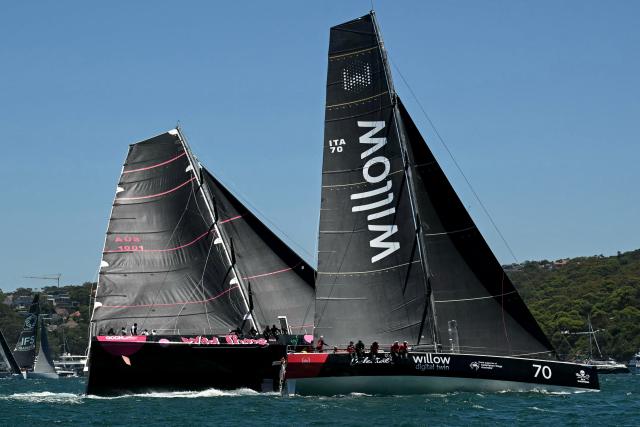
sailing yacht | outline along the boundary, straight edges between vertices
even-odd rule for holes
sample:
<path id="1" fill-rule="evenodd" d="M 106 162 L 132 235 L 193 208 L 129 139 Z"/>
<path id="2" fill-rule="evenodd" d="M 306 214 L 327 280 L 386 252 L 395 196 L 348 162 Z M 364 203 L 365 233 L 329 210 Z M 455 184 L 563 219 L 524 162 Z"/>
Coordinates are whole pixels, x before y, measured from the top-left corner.
<path id="1" fill-rule="evenodd" d="M 54 367 L 50 352 L 46 327 L 42 318 L 40 318 L 39 323 L 40 323 L 39 346 L 38 354 L 35 359 L 33 370 L 27 372 L 27 378 L 42 379 L 58 379 L 59 377 Z"/>
<path id="2" fill-rule="evenodd" d="M 13 355 L 10 350 L 2 331 L 0 331 L 0 378 L 3 378 L 17 376 L 22 376 L 20 369 Z"/>
<path id="3" fill-rule="evenodd" d="M 58 377 L 52 364 L 46 327 L 40 313 L 39 298 L 39 294 L 35 294 L 28 313 L 25 319 L 22 330 L 15 347 L 13 355 L 17 364 L 24 378 L 39 378 L 54 379 Z M 38 352 L 36 356 L 36 343 L 38 343 Z M 38 326 L 41 330 L 38 334 Z"/>
<path id="4" fill-rule="evenodd" d="M 577 335 L 589 335 L 589 356 L 583 363 L 596 369 L 599 374 L 610 374 L 629 373 L 630 369 L 623 363 L 621 363 L 611 358 L 605 358 L 603 355 L 597 340 L 597 334 L 600 330 L 594 330 L 592 324 L 590 316 L 587 319 L 588 330 L 580 332 L 571 332 L 565 331 L 564 334 Z M 594 356 L 594 352 L 593 350 L 594 344 L 599 356 L 598 357 Z"/>
<path id="5" fill-rule="evenodd" d="M 278 384 L 279 366 L 288 346 L 308 345 L 312 340 L 313 315 L 314 270 L 270 230 L 194 157 L 180 129 L 173 129 L 160 135 L 131 145 L 121 172 L 109 221 L 92 311 L 87 390 L 87 394 L 119 394 L 157 390 L 191 390 L 211 388 L 231 389 L 244 387 L 272 391 Z M 280 334 L 260 334 L 268 327 L 279 330 Z"/>
<path id="6" fill-rule="evenodd" d="M 396 394 L 460 391 L 599 389 L 598 375 L 593 367 L 558 361 L 552 346 L 505 273 L 448 180 L 395 91 L 374 12 L 331 28 L 326 93 L 325 126 L 315 308 L 315 335 L 335 351 L 314 353 L 290 352 L 282 369 L 282 392 L 292 394 L 344 394 L 354 392 Z M 358 340 L 381 349 L 367 354 L 352 354 L 349 344 Z M 408 353 L 398 354 L 389 351 L 395 341 L 407 341 Z"/>

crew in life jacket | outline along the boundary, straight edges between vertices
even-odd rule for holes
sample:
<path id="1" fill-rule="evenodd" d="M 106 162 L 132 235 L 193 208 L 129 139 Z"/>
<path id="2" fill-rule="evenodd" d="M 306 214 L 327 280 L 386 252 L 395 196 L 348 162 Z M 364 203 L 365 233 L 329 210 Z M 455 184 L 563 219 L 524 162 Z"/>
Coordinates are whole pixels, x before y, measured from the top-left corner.
<path id="1" fill-rule="evenodd" d="M 315 348 L 316 351 L 320 353 L 324 352 L 323 351 L 323 347 L 328 345 L 325 343 L 324 338 L 325 337 L 321 336 L 320 337 L 317 341 Z"/>
<path id="2" fill-rule="evenodd" d="M 393 362 L 396 362 L 399 358 L 399 352 L 400 348 L 399 341 L 395 341 L 393 345 L 392 345 L 390 349 L 391 355 Z"/>
<path id="3" fill-rule="evenodd" d="M 402 345 L 399 346 L 399 350 L 398 353 L 401 359 L 406 359 L 408 358 L 408 345 L 407 341 L 404 341 Z"/>

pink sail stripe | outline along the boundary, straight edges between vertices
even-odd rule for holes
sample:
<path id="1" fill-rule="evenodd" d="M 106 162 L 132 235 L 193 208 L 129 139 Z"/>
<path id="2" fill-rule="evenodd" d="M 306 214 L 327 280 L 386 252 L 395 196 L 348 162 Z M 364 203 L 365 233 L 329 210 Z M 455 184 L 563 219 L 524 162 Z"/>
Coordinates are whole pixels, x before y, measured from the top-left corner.
<path id="1" fill-rule="evenodd" d="M 147 252 L 163 252 L 174 251 L 182 249 L 186 247 L 190 246 L 203 238 L 207 235 L 213 231 L 207 231 L 190 242 L 176 247 L 164 249 L 151 249 L 129 250 L 106 250 L 102 253 L 118 253 Z"/>
<path id="2" fill-rule="evenodd" d="M 161 307 L 182 305 L 191 304 L 196 304 L 205 303 L 216 299 L 230 292 L 230 291 L 239 287 L 239 285 L 235 285 L 217 295 L 210 298 L 204 300 L 194 301 L 189 301 L 172 303 L 152 304 L 128 305 L 104 305 L 100 308 L 132 308 L 155 307 Z"/>
<path id="3" fill-rule="evenodd" d="M 234 217 L 231 217 L 231 218 L 218 222 L 221 224 L 226 223 L 240 218 L 244 215 L 238 215 Z"/>
<path id="4" fill-rule="evenodd" d="M 191 182 L 197 178 L 193 177 L 192 178 L 172 189 L 168 190 L 164 192 L 151 195 L 134 197 L 116 198 L 116 201 L 121 201 L 136 200 L 145 199 L 162 196 L 168 194 L 169 194 L 183 187 Z"/>
<path id="5" fill-rule="evenodd" d="M 301 264 L 299 263 L 295 265 L 295 266 L 275 271 L 256 275 L 241 278 L 247 280 L 262 277 L 274 275 L 293 270 L 296 267 Z"/>
<path id="6" fill-rule="evenodd" d="M 155 168 L 166 165 L 186 155 L 187 154 L 183 151 L 181 154 L 166 161 L 146 167 L 136 169 L 128 170 L 121 172 L 124 174 L 136 172 L 143 171 Z"/>

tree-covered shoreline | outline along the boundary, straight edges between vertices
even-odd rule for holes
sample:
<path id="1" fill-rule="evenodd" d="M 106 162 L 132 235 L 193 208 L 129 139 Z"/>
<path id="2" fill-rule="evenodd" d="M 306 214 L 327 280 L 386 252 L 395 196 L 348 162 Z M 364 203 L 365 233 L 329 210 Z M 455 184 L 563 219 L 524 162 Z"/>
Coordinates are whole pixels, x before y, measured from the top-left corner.
<path id="1" fill-rule="evenodd" d="M 575 332 L 587 330 L 587 319 L 590 315 L 594 329 L 599 329 L 597 339 L 604 354 L 625 362 L 640 349 L 640 249 L 608 257 L 600 256 L 584 257 L 555 261 L 528 261 L 521 264 L 505 266 L 505 269 L 535 317 L 553 344 L 561 358 L 570 360 L 588 357 L 589 336 L 567 334 L 562 331 Z M 49 328 L 49 342 L 55 358 L 62 352 L 64 341 L 68 352 L 75 354 L 85 354 L 88 337 L 90 314 L 89 299 L 93 284 L 87 282 L 80 286 L 48 287 L 41 290 L 45 294 L 66 294 L 79 305 L 66 313 L 48 302 L 41 306 L 43 312 L 53 316 Z M 19 289 L 11 293 L 0 293 L 0 328 L 12 349 L 22 326 L 23 318 L 14 308 L 5 303 L 9 295 L 30 295 L 32 289 Z"/>
<path id="2" fill-rule="evenodd" d="M 573 258 L 554 263 L 548 261 L 528 262 L 515 266 L 507 266 L 507 272 L 538 322 L 551 341 L 560 356 L 566 359 L 583 358 L 588 356 L 589 340 L 587 335 L 569 335 L 562 331 L 575 332 L 587 330 L 587 319 L 590 315 L 594 330 L 598 328 L 597 339 L 604 355 L 626 362 L 640 348 L 640 249 L 608 257 L 600 256 Z"/>

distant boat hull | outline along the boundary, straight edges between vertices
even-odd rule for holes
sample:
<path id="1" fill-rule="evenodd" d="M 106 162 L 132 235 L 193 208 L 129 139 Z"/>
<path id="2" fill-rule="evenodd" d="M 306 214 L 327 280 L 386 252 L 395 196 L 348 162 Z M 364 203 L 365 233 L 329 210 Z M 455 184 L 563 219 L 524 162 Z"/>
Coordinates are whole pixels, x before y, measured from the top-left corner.
<path id="1" fill-rule="evenodd" d="M 27 372 L 26 377 L 28 379 L 58 379 L 60 378 L 57 373 L 45 373 Z"/>
<path id="2" fill-rule="evenodd" d="M 586 365 L 592 367 L 597 370 L 598 374 L 615 374 L 630 373 L 630 369 L 626 365 L 619 363 L 611 364 L 607 364 L 589 363 Z"/>
<path id="3" fill-rule="evenodd" d="M 442 393 L 455 391 L 492 392 L 507 390 L 512 391 L 599 391 L 599 383 L 596 370 L 588 366 L 554 361 L 508 357 L 433 353 L 410 353 L 408 358 L 394 361 L 386 354 L 376 363 L 372 363 L 368 357 L 361 360 L 352 360 L 349 354 L 293 353 L 288 355 L 282 374 L 284 380 L 282 390 L 283 394 L 318 395 L 333 395 L 354 393 L 381 394 L 409 394 Z"/>
<path id="4" fill-rule="evenodd" d="M 182 391 L 201 390 L 210 388 L 223 389 L 249 388 L 258 391 L 274 391 L 277 386 L 281 359 L 286 356 L 286 345 L 276 344 L 218 344 L 214 345 L 168 341 L 170 340 L 141 342 L 121 341 L 102 341 L 93 337 L 88 364 L 88 372 L 87 395 L 115 395 L 141 393 L 156 391 Z"/>

